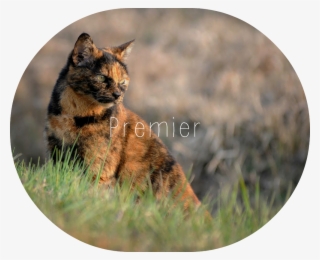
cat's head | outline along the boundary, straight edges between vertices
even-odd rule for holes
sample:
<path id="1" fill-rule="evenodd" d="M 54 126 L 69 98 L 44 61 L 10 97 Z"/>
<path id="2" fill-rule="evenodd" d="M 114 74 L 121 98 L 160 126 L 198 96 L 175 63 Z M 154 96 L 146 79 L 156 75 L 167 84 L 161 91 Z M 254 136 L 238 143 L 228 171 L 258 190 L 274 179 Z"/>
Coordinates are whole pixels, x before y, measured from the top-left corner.
<path id="1" fill-rule="evenodd" d="M 128 71 L 125 62 L 126 58 L 132 49 L 134 40 L 123 44 L 117 47 L 96 48 L 90 36 L 86 33 L 82 33 L 79 37 L 69 58 L 69 70 L 67 78 L 68 85 L 77 93 L 90 100 L 106 107 L 110 107 L 123 101 L 124 94 L 128 87 L 129 81 Z"/>

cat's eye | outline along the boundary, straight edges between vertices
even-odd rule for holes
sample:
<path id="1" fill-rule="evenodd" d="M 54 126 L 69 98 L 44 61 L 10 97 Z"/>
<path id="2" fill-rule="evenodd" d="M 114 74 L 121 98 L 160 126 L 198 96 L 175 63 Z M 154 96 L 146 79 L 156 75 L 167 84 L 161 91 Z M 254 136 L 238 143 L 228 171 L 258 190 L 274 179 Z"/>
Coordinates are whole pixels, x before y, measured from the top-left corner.
<path id="1" fill-rule="evenodd" d="M 100 82 L 104 82 L 106 78 L 104 78 L 106 77 L 102 75 L 98 75 L 95 77 L 96 81 Z"/>
<path id="2" fill-rule="evenodd" d="M 122 85 L 125 85 L 126 81 L 127 80 L 123 80 L 119 83 Z"/>

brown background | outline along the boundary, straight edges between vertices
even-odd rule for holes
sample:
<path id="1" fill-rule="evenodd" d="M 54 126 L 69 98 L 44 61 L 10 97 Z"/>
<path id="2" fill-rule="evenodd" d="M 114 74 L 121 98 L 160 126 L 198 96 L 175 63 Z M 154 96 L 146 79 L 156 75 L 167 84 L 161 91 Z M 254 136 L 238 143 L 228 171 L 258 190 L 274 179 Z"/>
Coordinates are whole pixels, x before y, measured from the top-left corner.
<path id="1" fill-rule="evenodd" d="M 179 126 L 181 122 L 201 122 L 195 137 L 179 138 L 177 130 L 175 137 L 160 136 L 186 171 L 191 172 L 192 184 L 196 192 L 201 198 L 209 192 L 214 197 L 223 187 L 225 191 L 242 174 L 249 188 L 254 187 L 258 181 L 262 192 L 267 196 L 276 191 L 281 195 L 286 193 L 289 185 L 297 185 L 305 164 L 309 145 L 309 120 L 307 104 L 302 87 L 296 74 L 288 61 L 277 47 L 261 33 L 249 25 L 235 18 L 217 12 L 192 9 L 124 9 L 103 12 L 84 18 L 68 26 L 52 38 L 39 52 L 30 63 L 23 76 L 18 87 L 13 104 L 11 120 L 11 141 L 14 156 L 20 154 L 21 159 L 45 162 L 45 148 L 43 134 L 46 110 L 54 84 L 62 67 L 78 36 L 83 32 L 89 33 L 98 47 L 119 45 L 132 39 L 137 39 L 128 61 L 131 83 L 125 97 L 125 105 L 147 121 L 156 122 L 167 121 L 170 127 L 174 116 L 175 125 Z"/>

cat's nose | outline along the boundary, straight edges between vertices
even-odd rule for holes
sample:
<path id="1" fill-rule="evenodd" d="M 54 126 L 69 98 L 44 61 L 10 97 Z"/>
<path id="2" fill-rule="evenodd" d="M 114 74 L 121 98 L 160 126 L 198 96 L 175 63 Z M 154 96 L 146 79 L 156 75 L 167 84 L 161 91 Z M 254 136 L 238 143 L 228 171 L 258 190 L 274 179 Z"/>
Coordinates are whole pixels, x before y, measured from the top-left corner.
<path id="1" fill-rule="evenodd" d="M 118 91 L 116 92 L 115 92 L 112 94 L 115 99 L 118 99 L 121 95 L 122 94 Z"/>

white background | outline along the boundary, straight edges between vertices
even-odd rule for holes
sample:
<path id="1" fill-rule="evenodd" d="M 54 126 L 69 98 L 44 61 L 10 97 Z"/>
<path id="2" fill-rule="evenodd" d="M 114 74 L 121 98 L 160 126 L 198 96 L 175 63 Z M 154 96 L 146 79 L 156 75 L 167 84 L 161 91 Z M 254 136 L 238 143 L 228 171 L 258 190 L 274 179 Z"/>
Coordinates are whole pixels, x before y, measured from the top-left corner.
<path id="1" fill-rule="evenodd" d="M 229 259 L 320 259 L 319 245 L 320 199 L 319 192 L 320 128 L 319 101 L 320 75 L 319 54 L 320 44 L 319 1 L 185 1 L 179 4 L 175 1 L 158 1 L 156 5 L 141 1 L 64 1 L 11 1 L 1 2 L 1 49 L 0 53 L 1 75 L 1 143 L 1 255 L 1 259 L 105 259 L 109 257 L 126 257 L 144 259 L 170 257 Z M 178 256 L 172 253 L 164 255 L 160 253 L 150 255 L 145 253 L 126 255 L 93 247 L 77 240 L 63 232 L 48 220 L 31 201 L 21 184 L 13 164 L 10 145 L 10 113 L 15 90 L 24 71 L 38 50 L 55 34 L 74 21 L 96 12 L 125 7 L 186 7 L 210 9 L 232 15 L 252 25 L 272 40 L 286 56 L 293 66 L 300 79 L 306 93 L 311 119 L 311 139 L 307 164 L 299 184 L 290 199 L 280 212 L 264 227 L 249 237 L 235 244 L 219 249 L 196 254 L 188 253 Z"/>

